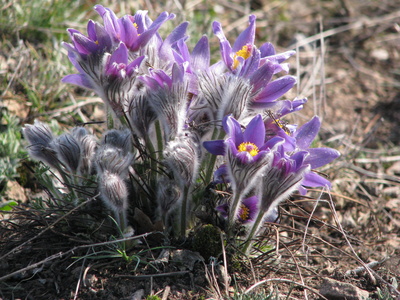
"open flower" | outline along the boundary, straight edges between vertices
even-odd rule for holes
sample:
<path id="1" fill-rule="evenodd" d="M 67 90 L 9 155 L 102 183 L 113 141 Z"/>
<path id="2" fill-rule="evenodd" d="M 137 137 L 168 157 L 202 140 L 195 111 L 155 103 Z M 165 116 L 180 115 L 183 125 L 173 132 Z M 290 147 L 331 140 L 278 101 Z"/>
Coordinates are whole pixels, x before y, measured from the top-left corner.
<path id="1" fill-rule="evenodd" d="M 270 166 L 273 155 L 273 149 L 283 142 L 282 138 L 276 136 L 266 141 L 265 127 L 261 115 L 256 115 L 249 123 L 243 133 L 240 123 L 230 116 L 223 119 L 223 127 L 229 137 L 225 140 L 219 140 L 203 142 L 203 146 L 211 153 L 215 155 L 223 155 L 226 161 L 225 163 L 229 181 L 232 187 L 233 199 L 230 205 L 229 222 L 232 226 L 235 217 L 238 213 L 240 208 L 240 200 L 249 192 L 253 189 L 264 169 Z"/>
<path id="2" fill-rule="evenodd" d="M 292 76 L 287 75 L 271 81 L 274 74 L 283 71 L 288 72 L 288 64 L 281 64 L 296 52 L 294 51 L 288 51 L 281 54 L 276 54 L 274 47 L 269 43 L 265 43 L 258 49 L 254 44 L 256 24 L 255 25 L 256 17 L 253 15 L 249 15 L 249 25 L 238 37 L 232 47 L 226 38 L 219 22 L 213 22 L 213 28 L 214 34 L 219 38 L 221 55 L 222 59 L 229 71 L 237 76 L 248 78 L 252 87 L 252 99 L 247 105 L 252 108 L 263 109 L 270 109 L 278 104 L 276 100 L 293 87 L 297 80 Z"/>
<path id="3" fill-rule="evenodd" d="M 253 222 L 258 212 L 258 207 L 259 201 L 257 196 L 253 196 L 242 200 L 240 206 L 237 217 L 237 219 L 240 223 L 245 224 Z M 228 217 L 229 206 L 228 202 L 224 204 L 220 205 L 215 209 L 219 212 L 220 212 L 223 217 Z"/>
<path id="4" fill-rule="evenodd" d="M 261 115 L 256 115 L 249 123 L 243 133 L 240 123 L 230 116 L 223 119 L 223 127 L 228 136 L 227 140 L 221 140 L 207 141 L 203 142 L 203 146 L 211 153 L 215 155 L 226 155 L 228 150 L 243 164 L 255 162 L 276 145 L 284 141 L 279 137 L 273 137 L 270 139 L 266 139 L 266 133 L 264 124 Z"/>

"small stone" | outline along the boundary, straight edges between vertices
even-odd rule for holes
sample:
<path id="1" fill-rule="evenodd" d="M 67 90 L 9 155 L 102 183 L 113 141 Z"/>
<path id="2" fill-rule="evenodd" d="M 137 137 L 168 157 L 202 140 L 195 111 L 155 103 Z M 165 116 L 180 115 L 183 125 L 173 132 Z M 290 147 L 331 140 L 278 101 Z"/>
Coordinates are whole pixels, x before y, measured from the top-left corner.
<path id="1" fill-rule="evenodd" d="M 6 185 L 5 192 L 5 198 L 11 200 L 20 201 L 24 203 L 27 201 L 27 196 L 25 195 L 25 191 L 23 187 L 16 181 L 8 181 Z"/>
<path id="2" fill-rule="evenodd" d="M 329 278 L 325 278 L 319 290 L 320 294 L 327 298 L 331 300 L 366 300 L 370 297 L 368 291 L 363 290 L 351 284 L 338 281 Z"/>
<path id="3" fill-rule="evenodd" d="M 387 50 L 383 49 L 375 49 L 371 51 L 371 56 L 379 60 L 384 61 L 389 59 L 389 52 Z"/>

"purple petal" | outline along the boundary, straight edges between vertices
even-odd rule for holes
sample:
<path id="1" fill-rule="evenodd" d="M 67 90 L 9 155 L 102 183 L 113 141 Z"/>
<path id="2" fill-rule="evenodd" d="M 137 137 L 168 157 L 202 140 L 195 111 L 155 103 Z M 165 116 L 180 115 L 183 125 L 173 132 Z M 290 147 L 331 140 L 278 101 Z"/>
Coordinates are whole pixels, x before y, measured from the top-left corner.
<path id="1" fill-rule="evenodd" d="M 173 13 L 171 15 L 166 12 L 162 12 L 159 16 L 150 26 L 147 30 L 140 34 L 136 41 L 132 44 L 132 46 L 131 50 L 134 51 L 138 50 L 141 47 L 145 46 L 147 43 L 152 37 L 164 22 L 174 17 Z M 140 31 L 140 27 L 138 23 L 139 29 L 139 33 Z"/>
<path id="2" fill-rule="evenodd" d="M 325 178 L 313 172 L 310 172 L 305 175 L 303 180 L 301 184 L 304 186 L 309 187 L 326 187 L 330 188 L 331 187 L 331 183 Z"/>
<path id="3" fill-rule="evenodd" d="M 72 39 L 74 43 L 74 45 L 79 52 L 83 54 L 89 54 L 93 53 L 97 51 L 99 47 L 96 43 L 85 36 L 79 33 L 73 33 L 72 35 Z"/>
<path id="4" fill-rule="evenodd" d="M 179 25 L 172 31 L 161 45 L 160 50 L 159 50 L 161 58 L 167 60 L 171 59 L 173 56 L 172 49 L 172 45 L 185 37 L 186 30 L 188 26 L 188 22 L 184 22 Z"/>
<path id="5" fill-rule="evenodd" d="M 215 184 L 220 183 L 227 183 L 229 182 L 229 178 L 227 168 L 228 167 L 224 164 L 223 164 L 214 172 L 213 181 Z"/>
<path id="6" fill-rule="evenodd" d="M 302 149 L 307 149 L 318 134 L 321 124 L 320 120 L 318 116 L 314 116 L 310 121 L 301 126 L 295 134 L 296 141 L 299 148 Z"/>
<path id="7" fill-rule="evenodd" d="M 185 38 L 182 38 L 176 42 L 176 45 L 177 51 L 173 51 L 174 56 L 177 63 L 180 64 L 185 63 L 183 62 L 188 62 L 191 60 L 190 53 L 185 41 Z"/>
<path id="8" fill-rule="evenodd" d="M 204 141 L 203 143 L 203 147 L 209 152 L 214 155 L 225 155 L 225 145 L 224 140 L 214 140 L 212 141 Z"/>
<path id="9" fill-rule="evenodd" d="M 82 74 L 71 74 L 66 76 L 62 79 L 63 84 L 64 83 L 67 83 L 77 85 L 85 88 L 94 89 L 94 88 L 89 80 L 88 80 L 86 76 Z"/>
<path id="10" fill-rule="evenodd" d="M 276 146 L 278 146 L 282 144 L 285 140 L 284 138 L 277 136 L 275 136 L 266 142 L 260 149 L 261 150 L 272 149 Z"/>
<path id="11" fill-rule="evenodd" d="M 309 152 L 309 156 L 305 159 L 305 164 L 310 164 L 311 168 L 314 169 L 325 165 L 331 162 L 340 156 L 340 154 L 336 149 L 326 148 L 311 148 L 306 150 Z"/>
<path id="12" fill-rule="evenodd" d="M 306 158 L 309 154 L 309 152 L 305 151 L 300 151 L 298 152 L 297 152 L 290 157 L 294 162 L 295 160 L 295 169 L 297 169 L 292 171 L 296 171 L 301 167 L 306 164 L 305 161 Z"/>
<path id="13" fill-rule="evenodd" d="M 230 137 L 235 145 L 237 146 L 244 142 L 243 134 L 242 132 L 240 123 L 237 121 L 231 116 L 228 116 L 223 119 L 223 127 L 225 131 Z"/>
<path id="14" fill-rule="evenodd" d="M 269 56 L 266 58 L 269 60 L 275 61 L 279 63 L 279 64 L 286 60 L 295 54 L 296 54 L 296 51 L 292 50 L 281 53 Z"/>
<path id="15" fill-rule="evenodd" d="M 121 29 L 121 40 L 126 44 L 127 48 L 131 48 L 134 42 L 138 38 L 138 34 L 137 30 L 132 21 L 132 17 L 130 16 L 125 16 L 121 18 L 120 23 L 123 29 L 122 31 Z"/>
<path id="16" fill-rule="evenodd" d="M 140 56 L 133 61 L 126 67 L 126 71 L 129 77 L 132 73 L 132 72 L 138 69 L 143 61 L 144 61 L 145 56 Z"/>
<path id="17" fill-rule="evenodd" d="M 175 82 L 183 82 L 185 73 L 185 66 L 184 64 L 180 65 L 177 65 L 175 62 L 172 68 L 172 81 Z"/>
<path id="18" fill-rule="evenodd" d="M 224 34 L 220 23 L 215 21 L 214 21 L 212 26 L 214 34 L 216 35 L 220 42 L 220 49 L 222 58 L 226 65 L 230 67 L 233 63 L 233 58 L 231 57 L 232 51 L 232 50 L 231 46 L 229 42 L 226 38 Z"/>
<path id="19" fill-rule="evenodd" d="M 248 45 L 252 45 L 254 44 L 255 32 L 255 24 L 256 16 L 254 15 L 250 15 L 249 18 L 249 26 L 239 35 L 234 44 L 232 48 L 232 52 L 236 52 L 242 49 L 243 46 Z"/>
<path id="20" fill-rule="evenodd" d="M 218 212 L 220 212 L 222 217 L 227 218 L 228 216 L 229 205 L 226 203 L 221 205 L 220 205 L 215 208 Z"/>
<path id="21" fill-rule="evenodd" d="M 102 16 L 103 17 L 104 25 L 105 30 L 112 36 L 113 36 L 115 40 L 119 40 L 121 31 L 117 16 L 116 16 L 112 10 L 106 8 L 105 11 Z"/>
<path id="22" fill-rule="evenodd" d="M 151 24 L 152 22 L 150 19 L 147 15 L 147 11 L 145 10 L 138 10 L 133 17 L 134 23 L 136 23 L 138 30 L 137 30 L 139 34 L 141 34 L 145 31 L 147 30 L 148 26 L 152 25 Z M 149 23 L 150 25 L 148 25 Z"/>
<path id="23" fill-rule="evenodd" d="M 264 144 L 265 136 L 265 128 L 262 117 L 259 113 L 258 115 L 253 118 L 249 123 L 243 134 L 244 138 L 244 141 L 254 143 L 257 147 L 261 148 Z"/>
<path id="24" fill-rule="evenodd" d="M 88 36 L 91 40 L 96 41 L 97 41 L 97 37 L 95 22 L 91 20 L 90 19 L 87 25 L 87 30 Z"/>
<path id="25" fill-rule="evenodd" d="M 238 160 L 243 164 L 248 164 L 254 161 L 255 161 L 255 156 L 253 157 L 250 153 L 246 151 L 241 151 L 243 152 L 239 152 L 235 155 Z"/>
<path id="26" fill-rule="evenodd" d="M 252 74 L 259 68 L 260 60 L 260 53 L 258 49 L 254 49 L 253 52 L 253 54 L 249 58 L 245 60 L 243 65 L 241 64 L 243 66 L 239 73 L 241 77 L 242 76 L 245 77 Z M 240 57 L 236 58 L 239 59 L 239 58 Z"/>
<path id="27" fill-rule="evenodd" d="M 119 64 L 121 63 L 126 65 L 128 62 L 128 51 L 124 43 L 121 42 L 118 47 L 112 54 L 110 58 L 110 65 L 114 64 Z"/>
<path id="28" fill-rule="evenodd" d="M 104 6 L 100 5 L 95 5 L 94 10 L 96 10 L 98 14 L 102 17 L 105 14 L 106 10 Z"/>
<path id="29" fill-rule="evenodd" d="M 95 28 L 97 40 L 98 44 L 100 49 L 106 49 L 108 52 L 108 49 L 111 49 L 113 43 L 111 38 L 109 34 L 107 32 L 104 27 L 97 23 L 95 23 Z"/>
<path id="30" fill-rule="evenodd" d="M 194 73 L 195 72 L 199 70 L 203 70 L 209 67 L 210 61 L 210 52 L 208 40 L 207 36 L 203 36 L 198 42 L 194 48 L 192 52 L 191 59 L 191 64 L 193 68 Z"/>
<path id="31" fill-rule="evenodd" d="M 263 88 L 264 87 L 269 83 L 274 73 L 274 63 L 268 61 L 267 63 L 266 63 L 253 73 L 250 79 L 251 84 L 254 86 L 254 90 L 256 91 Z"/>
<path id="32" fill-rule="evenodd" d="M 265 43 L 260 47 L 261 57 L 266 57 L 271 56 L 276 54 L 275 48 L 274 47 L 272 43 L 266 42 L 268 43 Z"/>
<path id="33" fill-rule="evenodd" d="M 257 97 L 256 102 L 266 103 L 267 102 L 271 102 L 278 99 L 280 97 L 293 87 L 296 82 L 296 81 L 295 77 L 291 76 L 283 76 L 269 83 L 266 87 Z"/>

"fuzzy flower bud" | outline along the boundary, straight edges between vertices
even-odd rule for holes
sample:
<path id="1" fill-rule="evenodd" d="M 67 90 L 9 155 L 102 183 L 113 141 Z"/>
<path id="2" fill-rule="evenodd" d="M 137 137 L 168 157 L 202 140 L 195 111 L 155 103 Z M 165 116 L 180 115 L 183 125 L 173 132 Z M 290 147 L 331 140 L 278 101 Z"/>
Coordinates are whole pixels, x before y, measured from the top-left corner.
<path id="1" fill-rule="evenodd" d="M 51 143 L 54 139 L 53 134 L 48 125 L 41 122 L 37 120 L 35 120 L 33 125 L 29 124 L 25 125 L 23 129 L 23 134 L 25 138 L 29 142 L 28 151 L 30 156 L 35 159 L 43 162 L 50 166 L 55 167 L 59 165 L 59 162 L 56 155 L 56 151 L 51 147 Z"/>
<path id="2" fill-rule="evenodd" d="M 104 203 L 111 209 L 117 213 L 125 212 L 128 207 L 128 190 L 126 185 L 123 179 L 118 175 L 114 173 L 108 172 L 110 171 L 106 171 L 99 177 L 99 188 L 100 194 Z"/>
<path id="3" fill-rule="evenodd" d="M 185 185 L 189 185 L 195 180 L 199 165 L 198 145 L 195 141 L 193 136 L 188 134 L 183 134 L 177 137 L 172 141 L 169 142 L 164 153 L 165 161 L 174 173 L 175 178 Z"/>
<path id="4" fill-rule="evenodd" d="M 58 159 L 62 162 L 69 172 L 74 173 L 78 170 L 79 165 L 80 161 L 80 155 L 81 151 L 78 143 L 74 137 L 70 133 L 66 133 L 61 135 L 55 139 L 51 143 L 51 147 L 56 150 Z"/>

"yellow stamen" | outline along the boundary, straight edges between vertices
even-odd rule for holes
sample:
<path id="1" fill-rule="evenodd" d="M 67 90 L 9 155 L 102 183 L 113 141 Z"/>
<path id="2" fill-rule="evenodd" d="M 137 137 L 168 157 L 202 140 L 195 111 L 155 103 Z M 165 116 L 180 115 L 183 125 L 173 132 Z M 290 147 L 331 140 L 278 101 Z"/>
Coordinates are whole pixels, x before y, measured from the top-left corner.
<path id="1" fill-rule="evenodd" d="M 237 58 L 237 57 L 241 57 L 245 59 L 245 60 L 249 58 L 251 55 L 252 49 L 251 45 L 244 45 L 241 50 L 237 51 L 234 55 L 233 59 L 234 59 L 233 63 L 232 68 L 235 69 L 238 67 L 240 62 L 239 61 Z"/>
<path id="2" fill-rule="evenodd" d="M 246 206 L 242 204 L 241 207 L 240 219 L 244 221 L 248 220 L 250 212 L 249 208 Z"/>
<path id="3" fill-rule="evenodd" d="M 250 142 L 243 142 L 245 143 L 241 143 L 238 147 L 238 151 L 241 152 L 245 151 L 249 153 L 251 156 L 255 156 L 257 155 L 259 151 L 258 147 L 254 144 Z"/>

